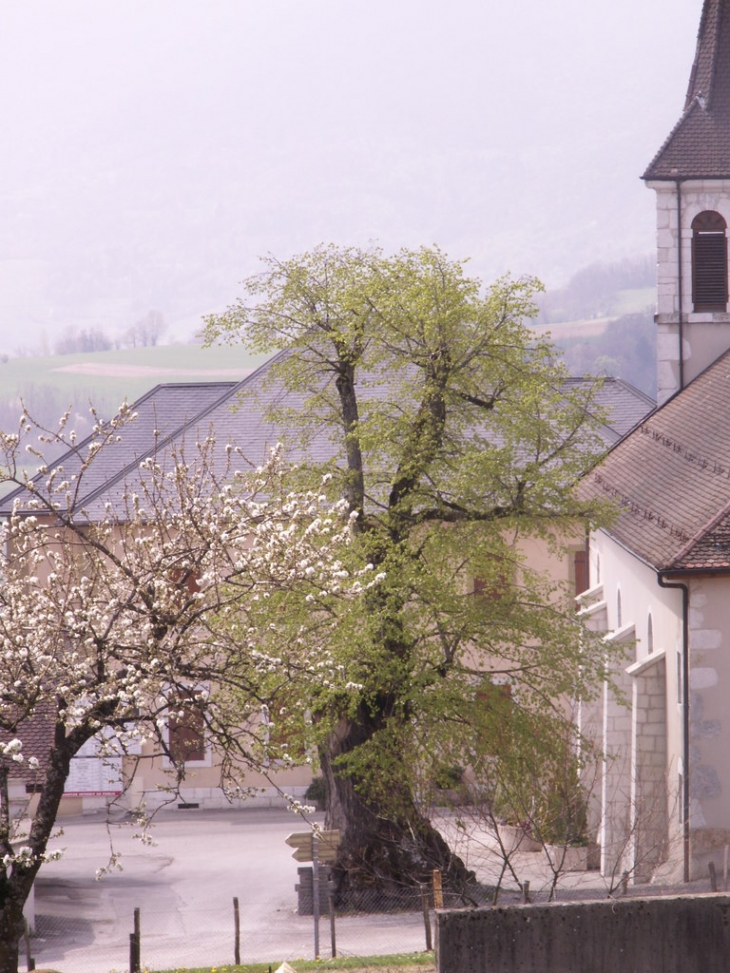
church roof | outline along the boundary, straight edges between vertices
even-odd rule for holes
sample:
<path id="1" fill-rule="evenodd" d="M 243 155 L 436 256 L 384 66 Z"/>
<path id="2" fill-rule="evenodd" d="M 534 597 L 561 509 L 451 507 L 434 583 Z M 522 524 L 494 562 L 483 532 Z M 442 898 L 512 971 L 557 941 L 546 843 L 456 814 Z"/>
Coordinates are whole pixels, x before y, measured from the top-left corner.
<path id="1" fill-rule="evenodd" d="M 730 0 L 705 0 L 700 24 L 696 54 L 690 77 L 683 114 L 665 142 L 643 175 L 644 179 L 669 180 L 693 178 L 730 178 Z"/>
<path id="2" fill-rule="evenodd" d="M 618 507 L 618 515 L 607 530 L 621 545 L 658 570 L 684 572 L 730 571 L 730 352 L 726 353 L 677 395 L 649 415 L 608 453 L 602 462 L 579 485 L 580 496 L 613 500 Z"/>

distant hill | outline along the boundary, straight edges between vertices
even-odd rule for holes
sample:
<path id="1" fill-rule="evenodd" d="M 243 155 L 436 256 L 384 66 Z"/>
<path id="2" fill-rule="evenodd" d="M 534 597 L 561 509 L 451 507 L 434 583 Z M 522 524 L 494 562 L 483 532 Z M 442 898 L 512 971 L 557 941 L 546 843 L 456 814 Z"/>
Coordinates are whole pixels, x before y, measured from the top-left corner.
<path id="1" fill-rule="evenodd" d="M 653 318 L 655 301 L 654 262 L 650 256 L 611 264 L 594 264 L 578 271 L 563 289 L 547 291 L 539 300 L 538 333 L 548 333 L 561 351 L 571 374 L 611 375 L 622 378 L 653 397 L 656 393 L 656 373 L 655 328 Z"/>
<path id="2" fill-rule="evenodd" d="M 240 380 L 265 360 L 265 355 L 253 355 L 241 346 L 205 348 L 191 343 L 39 356 L 0 357 L 0 428 L 9 431 L 17 427 L 23 401 L 33 416 L 51 428 L 69 407 L 74 411 L 73 425 L 80 436 L 90 429 L 89 402 L 102 417 L 110 417 L 124 400 L 132 402 L 160 382 Z M 560 291 L 548 291 L 541 299 L 540 321 L 550 318 L 550 323 L 535 325 L 537 333 L 549 332 L 563 354 L 571 374 L 608 374 L 624 378 L 647 393 L 655 394 L 655 363 L 653 313 L 654 288 L 646 284 L 647 266 L 643 260 L 613 265 L 595 265 L 580 272 Z"/>
<path id="3" fill-rule="evenodd" d="M 90 401 L 102 417 L 112 416 L 123 401 L 133 401 L 161 382 L 183 382 L 240 380 L 265 360 L 265 356 L 252 354 L 240 346 L 204 348 L 196 344 L 175 344 L 152 347 L 37 357 L 0 358 L 0 428 L 10 431 L 17 427 L 22 401 L 34 417 L 51 427 L 70 406 L 74 413 L 74 427 L 80 436 L 89 428 L 89 405 Z"/>

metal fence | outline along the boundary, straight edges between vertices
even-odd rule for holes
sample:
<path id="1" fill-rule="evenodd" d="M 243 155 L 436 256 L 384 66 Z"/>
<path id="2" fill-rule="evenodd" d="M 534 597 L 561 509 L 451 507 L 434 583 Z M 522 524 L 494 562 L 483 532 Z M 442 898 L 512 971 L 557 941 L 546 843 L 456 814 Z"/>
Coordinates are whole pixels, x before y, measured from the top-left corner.
<path id="1" fill-rule="evenodd" d="M 281 962 L 315 958 L 315 918 L 311 915 L 298 915 L 296 909 L 280 911 L 252 924 L 242 910 L 237 925 L 234 905 L 231 901 L 227 916 L 221 908 L 213 910 L 192 903 L 189 908 L 178 907 L 173 913 L 146 908 L 139 914 L 139 949 L 140 969 L 152 971 L 231 965 L 238 959 L 241 963 L 266 962 L 276 968 Z M 134 915 L 109 917 L 107 921 L 85 919 L 83 915 L 50 916 L 38 911 L 33 935 L 30 939 L 30 951 L 36 967 L 67 973 L 125 973 L 134 967 L 129 956 L 134 947 L 131 941 L 135 928 Z M 412 900 L 410 909 L 371 912 L 323 912 L 317 921 L 319 958 L 372 956 L 406 952 L 421 952 L 431 946 L 432 915 L 428 909 L 425 918 L 422 902 Z"/>

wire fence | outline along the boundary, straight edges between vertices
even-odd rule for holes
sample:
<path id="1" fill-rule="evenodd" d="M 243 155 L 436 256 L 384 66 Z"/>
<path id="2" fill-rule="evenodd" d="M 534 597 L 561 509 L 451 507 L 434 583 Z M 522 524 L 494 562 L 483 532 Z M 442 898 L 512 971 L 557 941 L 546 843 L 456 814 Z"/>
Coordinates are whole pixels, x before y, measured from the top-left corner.
<path id="1" fill-rule="evenodd" d="M 264 962 L 276 968 L 281 962 L 316 958 L 374 956 L 423 951 L 432 948 L 433 917 L 430 898 L 424 911 L 424 900 L 417 894 L 399 909 L 393 901 L 373 901 L 373 911 L 347 911 L 323 909 L 315 925 L 314 915 L 299 915 L 296 908 L 264 916 L 247 916 L 245 910 L 237 910 L 232 900 L 227 908 L 178 907 L 174 912 L 146 908 L 139 913 L 139 970 L 155 971 Z M 81 914 L 56 916 L 37 911 L 34 933 L 29 940 L 32 964 L 24 965 L 27 958 L 23 947 L 21 969 L 49 969 L 63 973 L 134 973 L 135 939 L 135 915 L 86 918 Z"/>

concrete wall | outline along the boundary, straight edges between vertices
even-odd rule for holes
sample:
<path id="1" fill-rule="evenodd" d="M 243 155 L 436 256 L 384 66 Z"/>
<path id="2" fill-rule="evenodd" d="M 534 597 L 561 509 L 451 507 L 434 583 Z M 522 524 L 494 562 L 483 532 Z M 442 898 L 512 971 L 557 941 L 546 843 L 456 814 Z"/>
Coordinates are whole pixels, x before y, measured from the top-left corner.
<path id="1" fill-rule="evenodd" d="M 513 907 L 437 913 L 437 973 L 598 973 L 725 973 L 730 967 L 730 895 L 710 895 L 704 896 L 617 900 Z"/>

